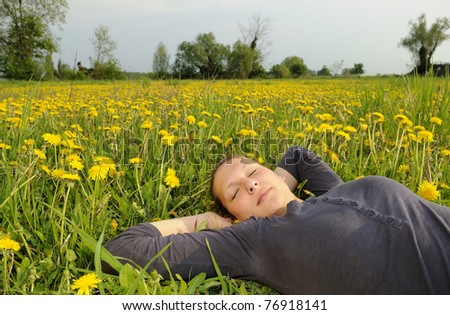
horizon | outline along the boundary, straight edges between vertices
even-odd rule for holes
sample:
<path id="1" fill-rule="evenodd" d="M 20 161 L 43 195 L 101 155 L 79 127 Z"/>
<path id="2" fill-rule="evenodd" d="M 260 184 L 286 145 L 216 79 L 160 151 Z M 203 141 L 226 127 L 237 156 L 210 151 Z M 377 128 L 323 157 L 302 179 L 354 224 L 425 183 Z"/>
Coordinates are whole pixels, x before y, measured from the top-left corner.
<path id="1" fill-rule="evenodd" d="M 231 46 L 241 37 L 239 25 L 247 25 L 253 16 L 258 15 L 263 19 L 271 19 L 270 44 L 263 65 L 266 70 L 270 70 L 271 66 L 282 62 L 285 57 L 298 56 L 303 59 L 309 70 L 318 71 L 324 66 L 331 67 L 333 63 L 343 61 L 343 68 L 350 68 L 359 62 L 364 65 L 365 75 L 374 75 L 405 74 L 413 69 L 412 54 L 406 49 L 399 46 L 399 41 L 409 33 L 409 22 L 416 20 L 421 13 L 425 13 L 428 27 L 435 22 L 436 18 L 445 17 L 442 12 L 450 12 L 450 2 L 442 0 L 432 0 L 425 3 L 419 0 L 407 1 L 366 1 L 344 0 L 337 3 L 330 0 L 319 0 L 312 3 L 302 0 L 282 0 L 277 2 L 266 0 L 235 0 L 227 1 L 187 0 L 152 0 L 106 1 L 68 0 L 69 8 L 62 30 L 54 29 L 55 35 L 60 38 L 59 44 L 60 50 L 52 56 L 55 63 L 59 60 L 66 64 L 75 66 L 77 61 L 81 61 L 84 66 L 90 66 L 89 58 L 94 54 L 91 41 L 96 27 L 103 25 L 109 27 L 109 35 L 117 44 L 117 49 L 113 53 L 123 71 L 147 73 L 152 71 L 153 54 L 158 44 L 163 41 L 170 56 L 170 63 L 173 64 L 178 45 L 184 41 L 193 42 L 198 34 L 212 32 L 218 43 Z M 450 63 L 450 40 L 437 47 L 432 62 L 439 63 Z"/>

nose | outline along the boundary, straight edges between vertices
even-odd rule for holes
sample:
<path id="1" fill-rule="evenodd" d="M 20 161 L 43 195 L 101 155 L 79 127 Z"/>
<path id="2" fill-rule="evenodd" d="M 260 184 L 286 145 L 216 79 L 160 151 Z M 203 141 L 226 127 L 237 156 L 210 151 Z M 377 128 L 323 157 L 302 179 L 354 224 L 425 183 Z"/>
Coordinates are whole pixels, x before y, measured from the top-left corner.
<path id="1" fill-rule="evenodd" d="M 251 194 L 253 193 L 258 186 L 259 184 L 257 180 L 253 179 L 247 179 L 245 184 L 246 186 L 247 191 Z"/>

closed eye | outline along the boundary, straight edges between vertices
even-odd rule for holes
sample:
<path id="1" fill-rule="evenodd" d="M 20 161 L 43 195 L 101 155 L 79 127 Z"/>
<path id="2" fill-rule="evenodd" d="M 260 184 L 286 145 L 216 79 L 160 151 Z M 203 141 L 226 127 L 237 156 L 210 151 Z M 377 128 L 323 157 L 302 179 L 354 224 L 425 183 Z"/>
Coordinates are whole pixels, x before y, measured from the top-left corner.
<path id="1" fill-rule="evenodd" d="M 232 197 L 232 200 L 234 200 L 239 190 L 239 189 L 238 187 Z"/>
<path id="2" fill-rule="evenodd" d="M 237 188 L 231 199 L 234 200 L 236 197 L 239 191 L 239 188 Z M 257 170 L 258 169 L 254 169 L 248 176 L 249 177 L 251 177 Z"/>

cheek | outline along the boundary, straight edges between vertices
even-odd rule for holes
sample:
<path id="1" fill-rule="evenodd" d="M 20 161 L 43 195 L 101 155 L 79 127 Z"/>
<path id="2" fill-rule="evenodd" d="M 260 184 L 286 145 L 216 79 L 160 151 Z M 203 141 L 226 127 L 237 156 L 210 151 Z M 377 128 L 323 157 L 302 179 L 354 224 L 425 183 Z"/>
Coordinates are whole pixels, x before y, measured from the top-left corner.
<path id="1" fill-rule="evenodd" d="M 239 220 L 243 220 L 249 218 L 250 216 L 256 214 L 251 211 L 250 207 L 246 201 L 247 200 L 236 200 L 233 204 L 233 205 L 227 208 L 230 213 Z"/>

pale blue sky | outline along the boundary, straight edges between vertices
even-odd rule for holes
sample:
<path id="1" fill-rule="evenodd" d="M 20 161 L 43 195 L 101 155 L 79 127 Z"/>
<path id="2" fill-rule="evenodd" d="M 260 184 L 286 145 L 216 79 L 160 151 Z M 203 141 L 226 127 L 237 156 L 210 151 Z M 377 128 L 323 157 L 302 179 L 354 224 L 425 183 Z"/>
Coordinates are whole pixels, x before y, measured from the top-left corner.
<path id="1" fill-rule="evenodd" d="M 405 48 L 398 47 L 401 38 L 408 35 L 410 20 L 415 20 L 421 13 L 425 13 L 429 24 L 439 17 L 450 17 L 450 0 L 445 0 L 262 0 L 69 0 L 69 9 L 63 29 L 55 32 L 60 39 L 60 52 L 55 55 L 55 61 L 61 58 L 65 64 L 73 65 L 75 58 L 89 67 L 89 57 L 94 55 L 91 41 L 95 28 L 101 25 L 109 26 L 111 36 L 117 43 L 118 47 L 114 54 L 125 71 L 151 72 L 153 54 L 160 40 L 166 45 L 173 63 L 178 44 L 184 41 L 193 41 L 199 33 L 213 32 L 218 42 L 231 46 L 235 41 L 241 38 L 239 24 L 247 25 L 252 16 L 259 15 L 263 18 L 271 19 L 272 29 L 270 36 L 271 45 L 267 49 L 265 66 L 268 70 L 273 64 L 278 64 L 286 57 L 296 55 L 302 57 L 309 69 L 318 70 L 324 65 L 330 66 L 337 61 L 344 60 L 344 67 L 351 67 L 356 63 L 363 63 L 367 74 L 402 74 L 410 71 L 411 55 Z M 434 58 L 435 62 L 441 61 L 450 62 L 450 39 L 437 48 Z"/>

